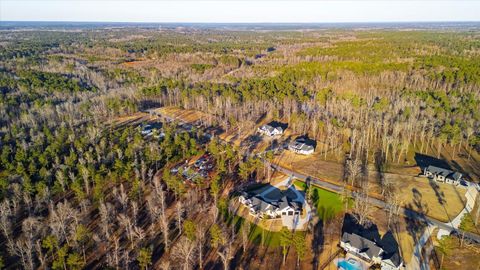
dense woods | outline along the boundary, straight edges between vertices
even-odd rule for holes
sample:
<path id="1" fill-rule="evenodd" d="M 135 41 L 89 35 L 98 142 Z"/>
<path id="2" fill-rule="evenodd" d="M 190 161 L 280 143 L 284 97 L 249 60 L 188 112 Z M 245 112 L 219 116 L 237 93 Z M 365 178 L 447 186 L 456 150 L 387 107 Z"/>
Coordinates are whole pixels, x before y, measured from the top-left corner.
<path id="1" fill-rule="evenodd" d="M 210 116 L 202 119 L 203 126 L 216 126 L 226 131 L 251 129 L 262 119 L 284 120 L 293 134 L 306 135 L 320 142 L 316 148 L 325 160 L 346 162 L 346 181 L 362 188 L 359 179 L 363 167 L 374 164 L 383 172 L 391 166 L 411 165 L 413 153 L 418 152 L 440 157 L 445 146 L 456 156 L 469 160 L 473 151 L 480 152 L 480 43 L 478 30 L 462 31 L 457 29 L 408 31 L 386 30 L 357 31 L 350 29 L 299 31 L 255 31 L 172 28 L 86 28 L 71 30 L 0 31 L 0 246 L 0 267 L 21 268 L 81 269 L 87 267 L 106 267 L 118 269 L 188 269 L 219 266 L 228 269 L 238 250 L 248 251 L 250 225 L 247 221 L 235 226 L 228 208 L 229 193 L 243 182 L 261 180 L 267 173 L 262 162 L 241 149 L 214 141 L 205 143 L 203 130 L 179 131 L 178 123 L 164 123 L 163 138 L 145 138 L 133 125 L 116 125 L 114 120 L 144 110 L 166 105 L 198 110 Z M 214 156 L 215 168 L 212 179 L 189 186 L 178 176 L 170 172 L 171 166 L 209 151 Z M 278 254 L 287 255 L 289 249 L 295 252 L 298 263 L 305 257 L 307 239 L 304 234 L 289 234 L 283 231 Z M 479 170 L 470 170 L 472 180 L 480 175 Z M 248 268 L 248 262 L 239 263 L 235 266 Z M 357 200 L 355 207 L 362 208 L 362 200 Z"/>

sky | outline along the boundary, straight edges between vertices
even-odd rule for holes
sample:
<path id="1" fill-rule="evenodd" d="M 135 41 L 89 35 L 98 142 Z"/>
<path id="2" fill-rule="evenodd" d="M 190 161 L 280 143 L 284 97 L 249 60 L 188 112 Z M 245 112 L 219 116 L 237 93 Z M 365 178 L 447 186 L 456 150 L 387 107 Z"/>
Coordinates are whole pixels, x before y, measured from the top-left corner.
<path id="1" fill-rule="evenodd" d="M 399 1 L 377 0 L 370 1 L 358 0 L 336 0 L 332 1 L 322 0 L 296 1 L 284 0 L 280 1 L 270 0 L 245 0 L 241 1 L 227 0 L 206 1 L 202 0 L 135 0 L 122 0 L 118 1 L 108 0 L 29 0 L 0 0 L 0 21 L 83 21 L 106 22 L 194 22 L 223 23 L 227 22 L 238 23 L 294 22 L 298 23 L 345 22 L 391 22 L 454 21 L 480 21 L 480 1 L 472 0 L 442 1 L 426 0 L 422 1 L 408 0 Z"/>

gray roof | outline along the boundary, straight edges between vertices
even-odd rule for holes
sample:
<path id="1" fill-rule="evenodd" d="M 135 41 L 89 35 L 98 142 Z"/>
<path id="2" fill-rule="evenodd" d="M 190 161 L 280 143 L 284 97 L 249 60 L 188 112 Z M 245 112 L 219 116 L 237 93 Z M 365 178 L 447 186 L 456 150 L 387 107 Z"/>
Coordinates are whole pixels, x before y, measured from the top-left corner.
<path id="1" fill-rule="evenodd" d="M 314 146 L 306 143 L 307 142 L 303 139 L 298 139 L 290 143 L 290 147 L 294 148 L 294 149 L 307 151 L 315 149 L 314 148 Z"/>
<path id="2" fill-rule="evenodd" d="M 352 234 L 345 232 L 342 237 L 342 242 L 347 243 L 348 243 L 353 247 L 357 248 L 360 252 L 366 254 L 370 259 L 374 257 L 375 256 L 379 256 L 382 251 L 381 247 L 380 247 L 374 242 L 353 233 Z"/>
<path id="3" fill-rule="evenodd" d="M 242 192 L 242 196 L 247 199 L 250 199 L 252 206 L 255 210 L 256 211 L 261 211 L 263 212 L 270 209 L 273 210 L 277 209 L 282 210 L 289 206 L 296 211 L 301 211 L 302 209 L 302 204 L 291 200 L 286 194 L 282 192 L 281 198 L 280 196 L 277 201 L 265 201 L 261 196 L 255 195 L 257 196 L 252 196 L 252 195 L 246 192 Z"/>
<path id="4" fill-rule="evenodd" d="M 261 127 L 271 133 L 276 129 L 277 130 L 281 132 L 283 132 L 283 128 L 279 126 L 278 127 L 274 127 L 270 125 L 267 124 Z"/>
<path id="5" fill-rule="evenodd" d="M 430 165 L 425 169 L 428 171 L 434 174 L 443 176 L 446 178 L 455 179 L 453 180 L 458 181 L 462 178 L 462 174 L 458 172 L 456 172 L 446 169 Z"/>

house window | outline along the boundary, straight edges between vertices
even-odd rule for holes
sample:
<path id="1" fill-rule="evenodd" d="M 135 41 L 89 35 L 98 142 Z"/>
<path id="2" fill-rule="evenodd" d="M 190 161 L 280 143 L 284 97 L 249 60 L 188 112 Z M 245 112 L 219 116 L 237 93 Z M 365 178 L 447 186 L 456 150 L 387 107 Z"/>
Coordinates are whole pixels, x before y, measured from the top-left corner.
<path id="1" fill-rule="evenodd" d="M 289 211 L 288 214 L 289 216 L 293 216 L 293 211 Z"/>

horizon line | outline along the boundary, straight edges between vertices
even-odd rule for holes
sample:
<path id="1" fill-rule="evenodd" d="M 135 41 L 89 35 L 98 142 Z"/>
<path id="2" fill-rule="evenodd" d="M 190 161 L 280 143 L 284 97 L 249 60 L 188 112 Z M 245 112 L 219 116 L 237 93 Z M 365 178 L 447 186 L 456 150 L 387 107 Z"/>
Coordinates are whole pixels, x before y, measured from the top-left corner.
<path id="1" fill-rule="evenodd" d="M 323 21 L 301 22 L 284 22 L 280 21 L 276 22 L 267 22 L 269 21 L 261 22 L 253 22 L 255 21 L 247 22 L 217 22 L 187 21 L 106 21 L 70 20 L 66 21 L 60 20 L 0 20 L 0 24 L 5 23 L 19 23 L 23 22 L 30 23 L 130 23 L 143 24 L 147 23 L 160 24 L 330 24 L 347 23 L 351 24 L 366 23 L 480 23 L 480 20 L 442 20 L 420 21 L 354 21 Z"/>

